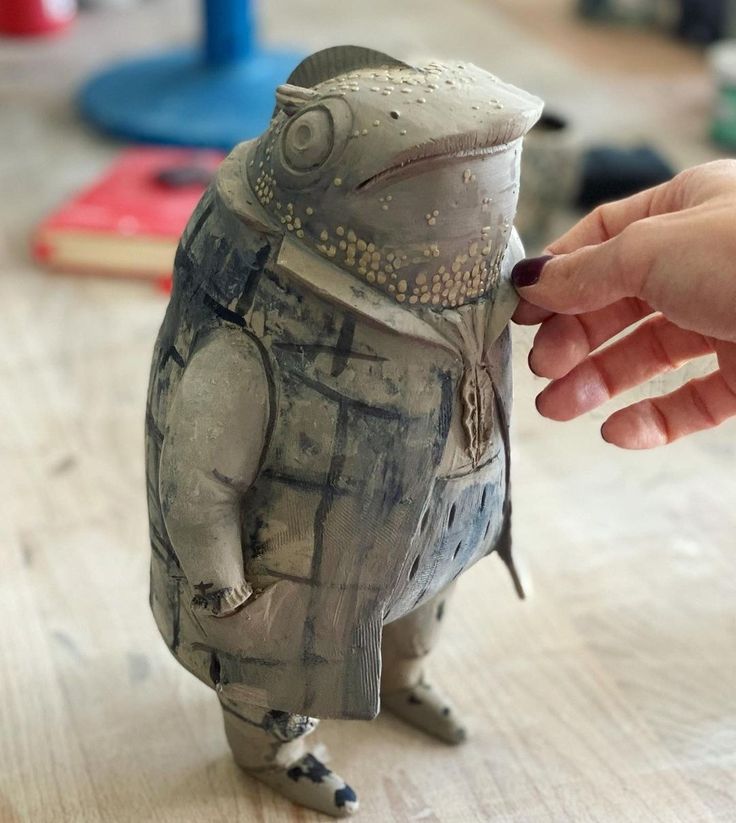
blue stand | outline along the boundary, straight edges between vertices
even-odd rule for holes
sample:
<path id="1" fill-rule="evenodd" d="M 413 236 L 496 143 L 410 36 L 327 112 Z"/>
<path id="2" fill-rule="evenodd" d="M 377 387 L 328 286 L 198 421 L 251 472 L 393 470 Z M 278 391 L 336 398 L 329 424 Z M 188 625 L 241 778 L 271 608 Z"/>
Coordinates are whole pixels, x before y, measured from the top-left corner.
<path id="1" fill-rule="evenodd" d="M 253 21 L 248 0 L 203 0 L 205 39 L 203 52 L 188 49 L 119 64 L 89 80 L 79 93 L 79 105 L 83 116 L 107 132 L 138 141 L 229 149 L 237 143 L 261 133 L 269 122 L 275 103 L 274 90 L 277 85 L 284 82 L 302 57 L 297 55 L 260 50 L 255 44 Z"/>

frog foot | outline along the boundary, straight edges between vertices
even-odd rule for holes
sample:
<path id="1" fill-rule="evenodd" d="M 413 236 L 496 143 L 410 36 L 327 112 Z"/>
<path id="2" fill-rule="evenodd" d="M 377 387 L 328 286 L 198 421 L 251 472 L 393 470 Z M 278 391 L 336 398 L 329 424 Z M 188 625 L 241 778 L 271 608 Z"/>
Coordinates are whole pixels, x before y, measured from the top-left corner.
<path id="1" fill-rule="evenodd" d="M 421 681 L 413 686 L 382 694 L 382 706 L 405 722 L 448 744 L 458 744 L 464 741 L 467 735 L 465 726 L 458 718 L 454 708 L 446 698 L 425 681 Z"/>
<path id="2" fill-rule="evenodd" d="M 314 754 L 308 753 L 287 766 L 274 766 L 258 769 L 246 769 L 248 774 L 265 784 L 284 797 L 297 804 L 337 818 L 349 817 L 357 812 L 359 804 L 355 792 L 342 778 L 327 767 Z"/>

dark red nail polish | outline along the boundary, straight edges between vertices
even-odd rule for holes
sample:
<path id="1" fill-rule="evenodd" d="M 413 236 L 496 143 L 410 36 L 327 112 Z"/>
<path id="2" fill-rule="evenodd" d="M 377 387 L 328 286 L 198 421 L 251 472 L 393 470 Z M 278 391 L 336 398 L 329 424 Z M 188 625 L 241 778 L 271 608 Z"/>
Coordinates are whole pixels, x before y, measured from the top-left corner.
<path id="1" fill-rule="evenodd" d="M 552 259 L 552 255 L 546 255 L 541 257 L 525 259 L 516 264 L 512 271 L 511 277 L 514 287 L 521 288 L 531 286 L 537 283 L 544 267 L 547 262 Z"/>

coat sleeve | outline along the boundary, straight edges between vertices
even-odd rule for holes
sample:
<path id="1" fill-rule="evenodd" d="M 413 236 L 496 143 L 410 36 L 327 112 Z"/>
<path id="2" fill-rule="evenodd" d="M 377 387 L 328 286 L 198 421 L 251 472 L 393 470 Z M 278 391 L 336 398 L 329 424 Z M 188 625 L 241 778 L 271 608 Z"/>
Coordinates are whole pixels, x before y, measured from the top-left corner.
<path id="1" fill-rule="evenodd" d="M 242 332 L 218 330 L 191 358 L 179 383 L 167 417 L 160 463 L 159 490 L 165 525 L 177 557 L 191 589 L 193 607 L 221 616 L 231 613 L 246 601 L 252 592 L 244 574 L 240 527 L 240 507 L 243 497 L 257 476 L 265 443 L 270 411 L 269 385 L 261 353 L 255 343 Z"/>

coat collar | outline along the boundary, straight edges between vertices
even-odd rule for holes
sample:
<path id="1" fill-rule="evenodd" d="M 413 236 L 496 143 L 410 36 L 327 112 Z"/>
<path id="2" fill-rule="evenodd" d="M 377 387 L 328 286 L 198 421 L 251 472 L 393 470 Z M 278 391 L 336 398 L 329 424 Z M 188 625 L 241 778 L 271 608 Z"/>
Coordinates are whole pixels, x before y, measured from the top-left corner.
<path id="1" fill-rule="evenodd" d="M 523 256 L 523 247 L 514 229 L 502 265 L 499 282 L 492 295 L 475 303 L 441 312 L 424 309 L 416 311 L 402 308 L 379 291 L 371 288 L 293 238 L 277 229 L 250 190 L 245 165 L 253 140 L 238 145 L 221 165 L 217 178 L 217 192 L 227 209 L 235 213 L 243 222 L 256 229 L 281 238 L 275 258 L 276 269 L 299 281 L 312 291 L 379 325 L 398 333 L 439 346 L 461 356 L 466 363 L 479 361 L 508 324 L 519 301 L 510 279 L 512 266 Z"/>

